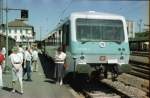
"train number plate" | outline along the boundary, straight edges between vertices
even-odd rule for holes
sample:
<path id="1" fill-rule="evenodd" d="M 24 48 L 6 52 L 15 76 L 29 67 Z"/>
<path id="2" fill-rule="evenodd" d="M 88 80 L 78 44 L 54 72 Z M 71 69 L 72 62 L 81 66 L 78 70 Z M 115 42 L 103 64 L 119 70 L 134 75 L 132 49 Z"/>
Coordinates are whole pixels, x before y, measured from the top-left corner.
<path id="1" fill-rule="evenodd" d="M 118 63 L 118 60 L 116 59 L 110 59 L 109 58 L 108 63 Z"/>

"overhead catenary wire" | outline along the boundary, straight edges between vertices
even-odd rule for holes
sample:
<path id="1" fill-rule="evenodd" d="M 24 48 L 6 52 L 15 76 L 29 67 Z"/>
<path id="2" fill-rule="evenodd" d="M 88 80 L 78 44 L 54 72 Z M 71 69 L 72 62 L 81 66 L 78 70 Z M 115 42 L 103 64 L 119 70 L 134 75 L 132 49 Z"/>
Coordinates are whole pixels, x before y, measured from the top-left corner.
<path id="1" fill-rule="evenodd" d="M 65 8 L 64 6 L 64 8 L 60 14 L 58 18 L 59 21 L 56 23 L 55 27 L 59 26 L 58 25 L 62 20 L 62 18 L 67 9 L 70 7 L 73 1 L 74 0 L 71 0 L 66 6 Z M 50 35 L 52 33 L 50 32 L 48 35 Z M 52 31 L 53 31 L 53 30 L 52 29 Z M 46 37 L 47 39 L 47 36 Z"/>
<path id="2" fill-rule="evenodd" d="M 73 0 L 71 0 L 68 4 L 68 6 L 67 4 L 65 8 L 64 8 L 59 16 L 59 21 L 60 23 L 63 16 L 66 11 L 70 6 L 72 4 Z"/>

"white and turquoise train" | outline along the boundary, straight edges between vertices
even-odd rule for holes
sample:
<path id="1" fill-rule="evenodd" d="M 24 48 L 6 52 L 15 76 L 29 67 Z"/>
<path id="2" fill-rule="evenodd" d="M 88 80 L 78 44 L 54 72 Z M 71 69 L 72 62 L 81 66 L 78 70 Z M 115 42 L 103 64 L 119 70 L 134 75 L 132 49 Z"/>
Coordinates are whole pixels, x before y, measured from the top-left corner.
<path id="1" fill-rule="evenodd" d="M 108 69 L 112 69 L 115 70 L 111 72 L 118 72 L 118 67 L 124 66 L 122 65 L 124 64 L 128 64 L 129 58 L 129 47 L 127 31 L 127 27 L 125 19 L 123 16 L 113 14 L 96 12 L 94 11 L 89 11 L 85 12 L 77 12 L 71 13 L 71 15 L 62 22 L 58 24 L 57 28 L 51 32 L 49 36 L 45 39 L 46 53 L 53 57 L 54 52 L 52 51 L 56 49 L 56 46 L 62 46 L 67 55 L 66 62 L 69 65 L 66 71 L 68 72 L 87 73 L 90 75 L 93 72 L 97 71 L 97 72 L 102 70 L 100 69 L 104 69 L 104 74 L 107 78 L 107 73 Z"/>

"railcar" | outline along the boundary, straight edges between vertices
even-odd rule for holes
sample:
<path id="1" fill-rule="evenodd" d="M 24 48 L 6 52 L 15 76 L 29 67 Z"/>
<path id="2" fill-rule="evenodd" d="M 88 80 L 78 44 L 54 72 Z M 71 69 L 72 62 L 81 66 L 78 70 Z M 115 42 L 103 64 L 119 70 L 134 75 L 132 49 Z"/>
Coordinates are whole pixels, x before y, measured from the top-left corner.
<path id="1" fill-rule="evenodd" d="M 50 34 L 45 40 L 46 49 L 45 49 L 47 54 L 51 54 L 52 58 L 54 54 L 53 50 L 56 50 L 56 46 L 62 46 L 64 51 L 67 55 L 66 62 L 68 65 L 68 69 L 67 67 L 66 72 L 86 73 L 90 75 L 94 72 L 103 72 L 105 77 L 107 77 L 107 71 L 108 73 L 109 69 L 113 70 L 111 72 L 118 75 L 119 70 L 122 65 L 123 67 L 123 64 L 128 64 L 130 51 L 129 52 L 129 47 L 127 31 L 127 27 L 125 19 L 123 16 L 114 14 L 97 12 L 93 11 L 89 11 L 85 12 L 77 12 L 71 13 L 69 17 L 65 19 L 60 23 L 57 26 Z M 48 46 L 52 48 L 48 51 Z"/>
<path id="2" fill-rule="evenodd" d="M 144 52 L 149 52 L 149 42 L 148 38 L 144 38 L 140 39 L 130 39 L 129 43 L 130 51 Z"/>

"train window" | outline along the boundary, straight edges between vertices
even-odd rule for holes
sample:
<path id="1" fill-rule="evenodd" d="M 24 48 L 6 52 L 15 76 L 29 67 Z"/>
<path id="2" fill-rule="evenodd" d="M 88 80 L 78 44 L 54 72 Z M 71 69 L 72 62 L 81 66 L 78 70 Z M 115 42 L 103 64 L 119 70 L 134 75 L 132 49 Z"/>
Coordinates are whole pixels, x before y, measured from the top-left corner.
<path id="1" fill-rule="evenodd" d="M 76 24 L 77 40 L 82 41 L 99 41 L 103 40 L 110 41 L 123 41 L 124 39 L 124 32 L 123 25 L 122 21 L 118 20 L 110 20 L 94 19 L 77 19 Z M 112 36 L 109 36 L 110 35 Z"/>

